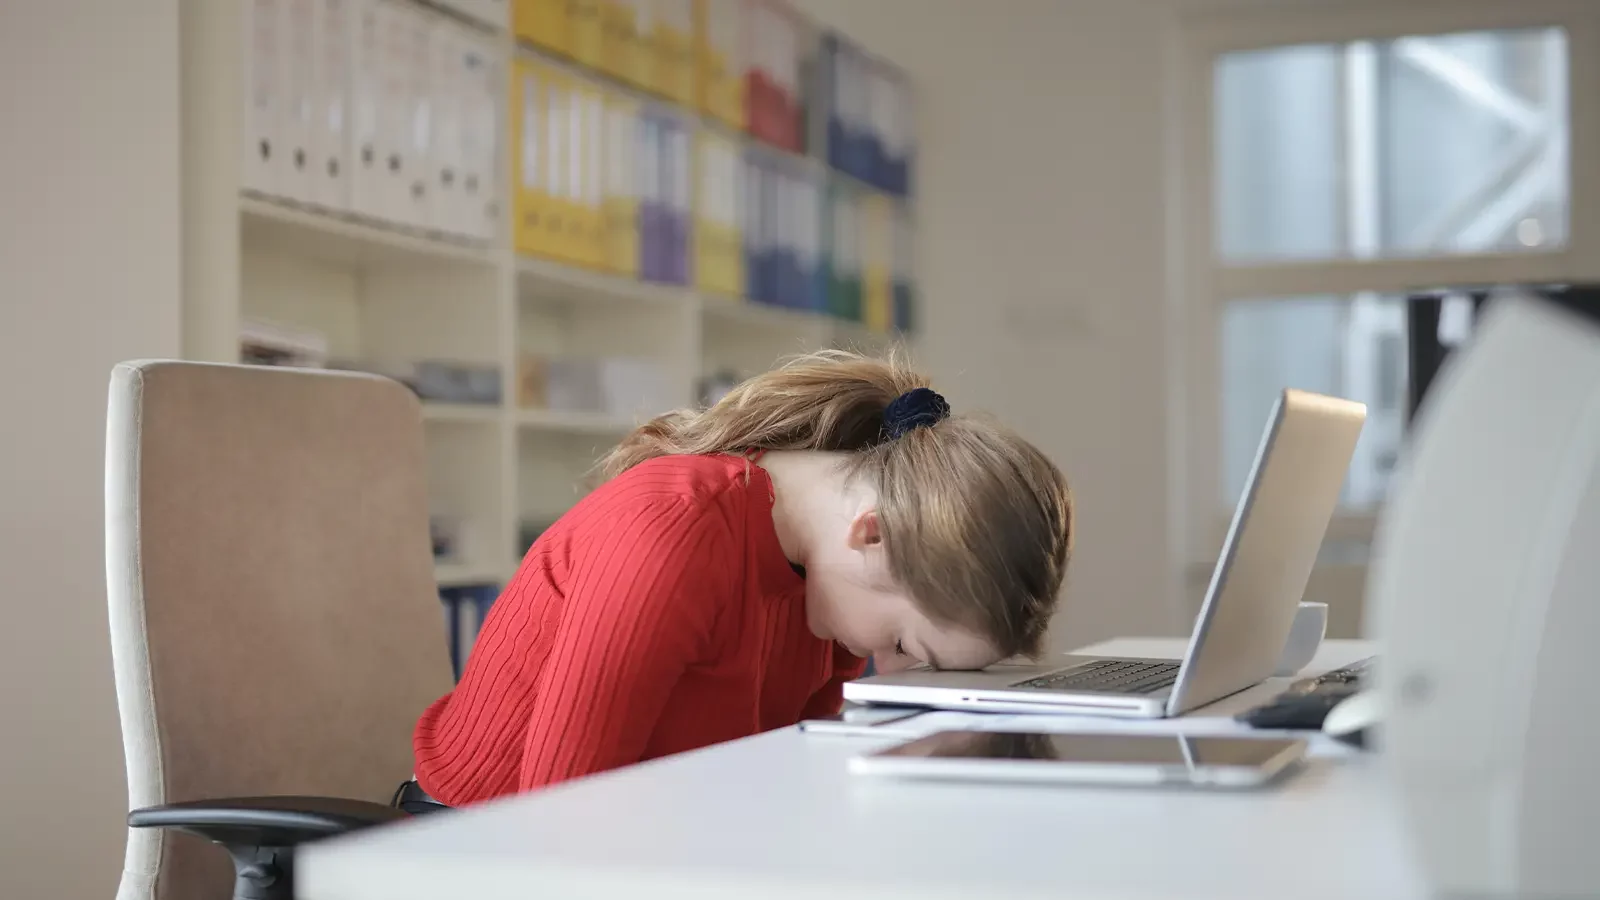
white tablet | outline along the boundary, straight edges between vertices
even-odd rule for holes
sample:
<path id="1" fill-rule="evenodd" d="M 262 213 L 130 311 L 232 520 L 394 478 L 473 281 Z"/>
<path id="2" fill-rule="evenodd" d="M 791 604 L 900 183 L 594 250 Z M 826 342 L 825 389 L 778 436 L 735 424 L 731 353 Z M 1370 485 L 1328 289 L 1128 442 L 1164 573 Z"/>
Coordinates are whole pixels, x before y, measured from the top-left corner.
<path id="1" fill-rule="evenodd" d="M 1265 785 L 1306 756 L 1305 740 L 1241 736 L 1187 736 L 1116 733 L 1079 733 L 1063 734 L 969 731 L 944 731 L 851 759 L 852 773 L 947 780 L 1048 782 L 1088 785 L 1172 785 L 1227 788 L 1247 788 Z"/>

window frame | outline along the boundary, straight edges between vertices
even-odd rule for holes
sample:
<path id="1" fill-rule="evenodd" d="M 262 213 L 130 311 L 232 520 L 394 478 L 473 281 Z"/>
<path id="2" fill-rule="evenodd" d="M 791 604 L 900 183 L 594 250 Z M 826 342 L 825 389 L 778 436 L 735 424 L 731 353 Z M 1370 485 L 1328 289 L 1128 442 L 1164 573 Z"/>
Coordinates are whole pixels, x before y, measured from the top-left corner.
<path id="1" fill-rule="evenodd" d="M 1581 160 L 1600 160 L 1600 4 L 1587 0 L 1524 0 L 1512 6 L 1490 0 L 1436 0 L 1421 5 L 1359 0 L 1314 7 L 1294 4 L 1178 14 L 1172 34 L 1167 114 L 1176 139 L 1169 141 L 1168 176 L 1176 186 L 1169 208 L 1168 373 L 1170 547 L 1175 586 L 1193 584 L 1197 571 L 1213 566 L 1233 511 L 1219 503 L 1222 468 L 1221 326 L 1223 313 L 1230 301 L 1328 294 L 1401 293 L 1433 285 L 1600 280 L 1600 165 L 1581 165 Z M 1423 258 L 1348 259 L 1305 262 L 1229 263 L 1214 255 L 1213 66 L 1223 54 L 1288 46 L 1473 31 L 1557 27 L 1566 31 L 1569 122 L 1569 220 L 1566 246 L 1555 250 Z M 1329 540 L 1371 542 L 1377 514 L 1340 513 L 1330 527 Z M 1182 624 L 1194 613 L 1186 590 L 1175 590 L 1175 622 Z"/>

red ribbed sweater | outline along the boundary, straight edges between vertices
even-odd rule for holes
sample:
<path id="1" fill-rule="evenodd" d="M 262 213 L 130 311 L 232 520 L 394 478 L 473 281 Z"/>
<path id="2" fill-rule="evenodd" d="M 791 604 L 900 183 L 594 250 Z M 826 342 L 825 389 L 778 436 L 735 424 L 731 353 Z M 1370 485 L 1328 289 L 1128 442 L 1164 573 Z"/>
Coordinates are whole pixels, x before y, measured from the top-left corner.
<path id="1" fill-rule="evenodd" d="M 839 711 L 844 681 L 859 676 L 866 665 L 833 642 L 816 639 L 806 625 L 803 579 L 785 557 L 772 522 L 773 488 L 766 471 L 743 458 L 728 456 L 668 456 L 641 463 L 589 494 L 538 539 L 486 618 L 459 684 L 422 714 L 414 735 L 417 779 L 424 790 L 443 803 L 458 806 L 748 735 Z"/>

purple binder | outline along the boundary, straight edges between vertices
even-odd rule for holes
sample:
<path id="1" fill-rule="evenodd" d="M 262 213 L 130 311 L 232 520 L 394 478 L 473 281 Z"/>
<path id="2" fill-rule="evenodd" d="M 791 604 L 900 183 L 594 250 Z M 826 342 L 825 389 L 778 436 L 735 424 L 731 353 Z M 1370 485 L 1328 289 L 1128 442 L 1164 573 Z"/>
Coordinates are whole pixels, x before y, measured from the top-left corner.
<path id="1" fill-rule="evenodd" d="M 690 275 L 690 235 L 692 224 L 692 182 L 691 131 L 686 121 L 676 116 L 668 116 L 663 121 L 663 179 L 665 198 L 663 213 L 664 248 L 663 257 L 664 280 L 676 284 L 688 284 Z"/>
<path id="2" fill-rule="evenodd" d="M 663 172 L 663 121 L 654 110 L 645 110 L 638 119 L 638 144 L 636 157 L 639 197 L 639 274 L 641 279 L 658 282 L 667 280 L 665 261 L 665 233 L 664 218 L 665 200 Z"/>

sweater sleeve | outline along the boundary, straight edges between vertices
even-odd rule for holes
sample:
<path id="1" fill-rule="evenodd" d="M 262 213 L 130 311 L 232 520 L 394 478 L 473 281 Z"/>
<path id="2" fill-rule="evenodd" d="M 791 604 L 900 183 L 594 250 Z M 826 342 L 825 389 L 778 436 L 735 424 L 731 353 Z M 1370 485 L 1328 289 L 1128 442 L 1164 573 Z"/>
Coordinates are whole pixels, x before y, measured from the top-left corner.
<path id="1" fill-rule="evenodd" d="M 639 761 L 680 673 L 706 653 L 717 615 L 732 596 L 738 550 L 722 508 L 681 500 L 620 511 L 604 525 L 604 530 L 576 543 L 569 562 L 570 588 L 528 724 L 519 783 L 523 791 Z"/>
<path id="2" fill-rule="evenodd" d="M 808 699 L 801 716 L 802 720 L 821 718 L 838 715 L 843 707 L 843 683 L 849 679 L 836 675 Z"/>
<path id="3" fill-rule="evenodd" d="M 815 718 L 823 718 L 839 714 L 844 705 L 843 694 L 843 684 L 862 676 L 866 667 L 866 661 L 847 656 L 834 661 L 834 675 L 809 698 L 802 712 L 802 719 Z M 842 655 L 843 651 L 835 650 L 836 655 Z"/>

